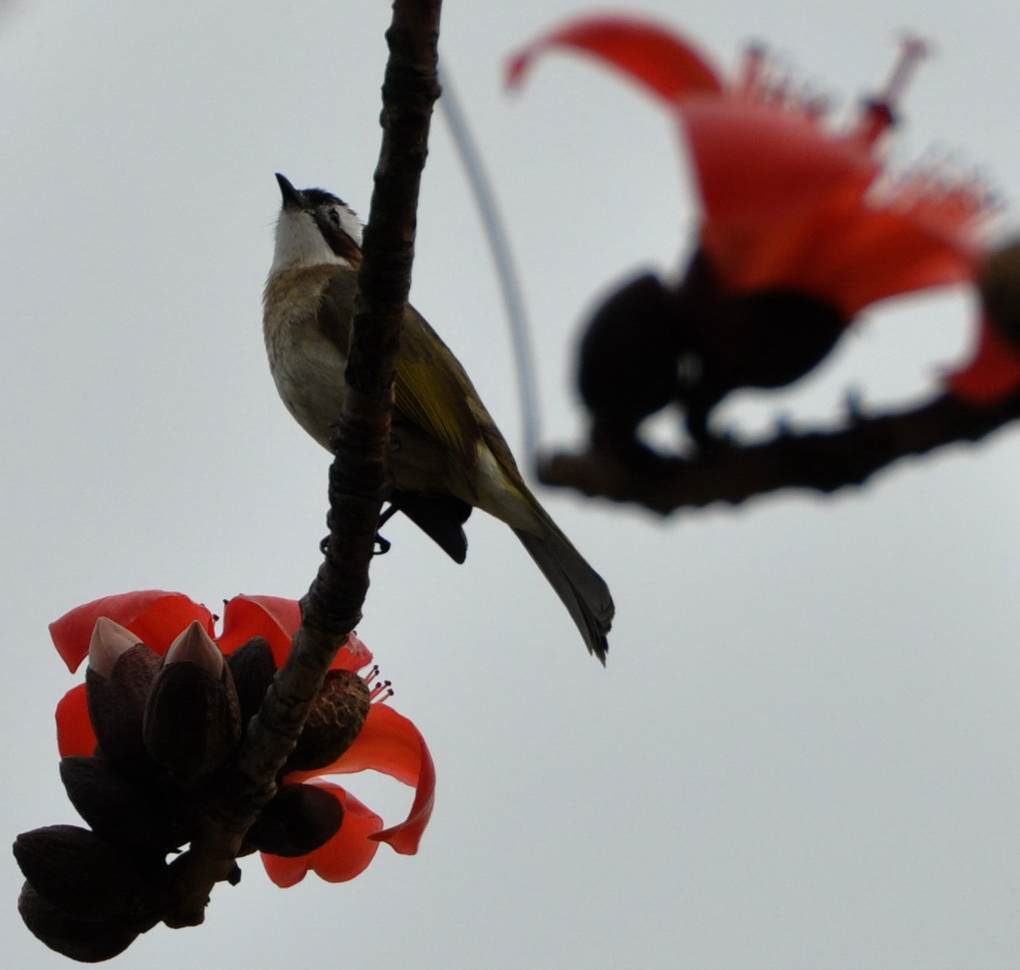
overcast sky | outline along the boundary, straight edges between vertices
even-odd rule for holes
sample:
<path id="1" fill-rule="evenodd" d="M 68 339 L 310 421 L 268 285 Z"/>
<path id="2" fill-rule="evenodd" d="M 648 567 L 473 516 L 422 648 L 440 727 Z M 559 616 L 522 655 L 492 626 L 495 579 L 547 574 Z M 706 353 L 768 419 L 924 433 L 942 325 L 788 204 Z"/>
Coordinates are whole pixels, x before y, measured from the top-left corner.
<path id="1" fill-rule="evenodd" d="M 1020 660 L 1018 630 L 1020 435 L 1009 429 L 979 447 L 958 446 L 885 472 L 866 488 L 823 498 L 793 493 L 669 518 L 540 490 L 549 510 L 610 583 L 619 609 L 606 671 L 588 657 L 566 613 L 507 528 L 479 513 L 469 521 L 470 558 L 458 568 L 404 521 L 388 526 L 393 552 L 375 563 L 361 634 L 398 690 L 392 704 L 425 732 L 439 771 L 436 811 L 417 858 L 381 850 L 365 875 L 340 887 L 309 879 L 283 892 L 249 859 L 241 886 L 217 888 L 203 928 L 176 932 L 157 926 L 117 960 L 123 968 L 329 966 L 431 968 L 1015 968 L 1020 960 Z M 263 354 L 260 304 L 279 196 L 273 173 L 332 190 L 368 214 L 389 4 L 10 0 L 0 7 L 3 336 L 2 596 L 7 664 L 0 712 L 9 776 L 0 808 L 3 835 L 76 818 L 58 780 L 52 708 L 74 682 L 50 647 L 46 624 L 77 603 L 150 586 L 183 591 L 211 606 L 239 592 L 300 597 L 315 573 L 324 526 L 327 455 L 293 423 L 276 397 Z M 670 124 L 637 90 L 575 57 L 542 61 L 519 97 L 501 92 L 504 56 L 582 5 L 554 0 L 446 3 L 441 49 L 489 165 L 519 264 L 540 360 L 542 440 L 549 446 L 576 443 L 584 431 L 570 376 L 578 326 L 595 294 L 640 267 L 675 268 L 698 216 Z M 910 87 L 896 156 L 905 163 L 934 148 L 984 170 L 1016 215 L 1020 184 L 1016 6 L 1008 1 L 860 0 L 856 4 L 648 0 L 639 7 L 688 31 L 724 66 L 750 38 L 769 41 L 803 77 L 849 102 L 885 81 L 905 27 L 932 39 L 937 52 Z M 501 303 L 477 218 L 446 129 L 437 117 L 423 187 L 412 299 L 459 355 L 512 445 L 520 444 L 520 413 Z M 827 368 L 793 395 L 744 397 L 726 410 L 734 428 L 766 428 L 781 410 L 806 421 L 831 419 L 848 386 L 862 388 L 866 406 L 911 401 L 967 350 L 970 298 L 957 294 L 878 307 L 860 322 Z M 11 858 L 0 869 L 0 930 L 6 967 L 68 966 L 27 933 L 14 908 L 21 877 Z M 354 776 L 349 787 L 390 819 L 407 810 L 407 790 Z"/>

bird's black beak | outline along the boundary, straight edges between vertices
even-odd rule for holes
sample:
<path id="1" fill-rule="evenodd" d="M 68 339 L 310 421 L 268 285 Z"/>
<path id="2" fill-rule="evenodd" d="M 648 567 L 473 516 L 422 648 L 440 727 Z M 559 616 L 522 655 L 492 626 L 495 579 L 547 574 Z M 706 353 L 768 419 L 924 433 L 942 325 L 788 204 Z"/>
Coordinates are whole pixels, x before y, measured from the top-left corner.
<path id="1" fill-rule="evenodd" d="M 301 192 L 295 188 L 289 180 L 282 174 L 276 173 L 276 177 L 281 191 L 284 207 L 292 209 L 303 209 L 308 207 L 305 198 Z"/>

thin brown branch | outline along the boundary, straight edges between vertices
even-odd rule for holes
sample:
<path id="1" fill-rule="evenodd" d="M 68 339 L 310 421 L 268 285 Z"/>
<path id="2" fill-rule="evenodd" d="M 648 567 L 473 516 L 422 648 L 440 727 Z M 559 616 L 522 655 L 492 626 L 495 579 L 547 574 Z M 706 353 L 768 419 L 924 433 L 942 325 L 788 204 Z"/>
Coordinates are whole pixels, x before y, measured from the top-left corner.
<path id="1" fill-rule="evenodd" d="M 347 379 L 351 389 L 333 441 L 334 459 L 329 474 L 330 530 L 321 567 L 302 603 L 304 624 L 295 637 L 291 655 L 268 692 L 258 715 L 252 719 L 217 811 L 188 851 L 174 863 L 174 905 L 164 921 L 173 926 L 200 924 L 214 883 L 237 880 L 236 857 L 247 829 L 275 791 L 275 780 L 292 748 L 333 658 L 361 617 L 381 503 L 388 487 L 388 443 L 396 356 L 413 259 L 417 202 L 433 103 L 439 95 L 436 60 L 441 0 L 395 0 L 387 39 L 390 51 L 383 88 L 383 138 L 364 246 Z"/>
<path id="2" fill-rule="evenodd" d="M 702 507 L 717 501 L 736 505 L 754 496 L 786 488 L 798 488 L 830 493 L 849 485 L 862 485 L 877 471 L 905 457 L 919 455 L 956 442 L 975 442 L 1020 417 L 1020 394 L 993 407 L 972 407 L 947 394 L 917 408 L 899 413 L 866 416 L 851 413 L 847 427 L 828 432 L 782 433 L 768 441 L 745 445 L 722 441 L 702 457 L 680 458 L 646 455 L 638 462 L 627 462 L 614 453 L 592 449 L 579 454 L 556 454 L 541 462 L 538 476 L 547 485 L 574 488 L 588 495 L 635 503 L 663 515 L 685 507 Z"/>

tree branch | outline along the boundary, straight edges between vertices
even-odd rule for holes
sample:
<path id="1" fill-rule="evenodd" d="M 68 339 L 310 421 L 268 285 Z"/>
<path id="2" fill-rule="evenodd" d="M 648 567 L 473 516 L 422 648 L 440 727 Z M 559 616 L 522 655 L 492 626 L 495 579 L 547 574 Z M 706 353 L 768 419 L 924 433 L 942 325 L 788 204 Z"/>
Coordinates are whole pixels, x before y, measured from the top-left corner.
<path id="1" fill-rule="evenodd" d="M 174 862 L 173 906 L 163 921 L 172 926 L 201 924 L 212 886 L 221 880 L 237 881 L 236 858 L 246 831 L 276 790 L 276 776 L 291 751 L 332 660 L 361 617 L 381 504 L 388 488 L 388 444 L 396 357 L 413 260 L 417 202 L 433 103 L 438 98 L 437 49 L 441 0 L 394 0 L 392 24 L 386 34 L 390 50 L 383 88 L 383 136 L 359 276 L 347 377 L 350 388 L 332 445 L 335 457 L 329 472 L 329 532 L 322 565 L 302 603 L 303 625 L 295 636 L 290 657 L 275 679 L 257 716 L 251 721 L 220 803 L 189 851 Z"/>
<path id="2" fill-rule="evenodd" d="M 922 454 L 955 442 L 979 440 L 1020 416 L 1020 394 L 992 407 L 972 407 L 951 396 L 943 395 L 913 410 L 867 417 L 853 411 L 845 428 L 829 432 L 781 433 L 766 442 L 744 445 L 722 441 L 703 456 L 692 458 L 668 458 L 650 453 L 638 461 L 627 461 L 615 453 L 593 449 L 579 454 L 556 454 L 539 463 L 539 480 L 548 485 L 574 488 L 588 495 L 636 503 L 664 516 L 683 507 L 702 507 L 717 501 L 736 505 L 753 496 L 791 487 L 830 493 L 849 485 L 860 485 L 879 470 L 907 456 Z"/>

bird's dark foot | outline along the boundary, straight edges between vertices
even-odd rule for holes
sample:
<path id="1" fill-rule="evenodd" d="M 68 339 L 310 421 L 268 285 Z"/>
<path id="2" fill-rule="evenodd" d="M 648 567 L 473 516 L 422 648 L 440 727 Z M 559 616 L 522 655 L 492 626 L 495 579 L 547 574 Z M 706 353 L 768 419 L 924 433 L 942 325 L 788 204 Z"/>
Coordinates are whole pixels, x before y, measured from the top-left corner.
<path id="1" fill-rule="evenodd" d="M 382 527 L 394 515 L 397 510 L 396 506 L 391 504 L 380 513 L 375 541 L 377 548 L 372 555 L 384 555 L 390 550 L 392 543 L 379 534 L 378 529 Z"/>
<path id="2" fill-rule="evenodd" d="M 377 533 L 375 539 L 375 543 L 378 547 L 373 553 L 373 555 L 382 555 L 388 552 L 392 545 L 390 541 Z M 319 546 L 321 554 L 325 556 L 327 552 L 330 537 L 328 536 L 322 539 Z"/>

